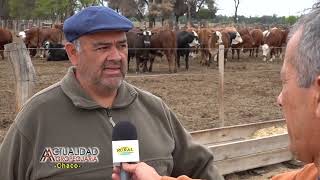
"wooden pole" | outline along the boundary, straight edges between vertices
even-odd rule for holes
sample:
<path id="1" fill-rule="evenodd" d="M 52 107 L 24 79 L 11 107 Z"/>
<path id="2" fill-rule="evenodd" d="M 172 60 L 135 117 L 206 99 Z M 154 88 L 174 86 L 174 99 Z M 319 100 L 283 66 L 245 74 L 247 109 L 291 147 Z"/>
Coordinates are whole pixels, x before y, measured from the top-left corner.
<path id="1" fill-rule="evenodd" d="M 24 43 L 11 43 L 5 45 L 5 49 L 8 53 L 9 60 L 13 69 L 15 77 L 16 85 L 16 109 L 17 113 L 21 109 L 23 105 L 28 99 L 30 97 L 34 94 L 35 79 L 36 77 L 34 68 L 30 58 L 29 53 Z"/>
<path id="2" fill-rule="evenodd" d="M 220 126 L 223 127 L 225 126 L 224 117 L 224 83 L 224 45 L 219 45 L 219 63 L 218 61 L 219 69 L 219 88 L 218 92 L 219 110 L 219 117 L 221 124 Z"/>

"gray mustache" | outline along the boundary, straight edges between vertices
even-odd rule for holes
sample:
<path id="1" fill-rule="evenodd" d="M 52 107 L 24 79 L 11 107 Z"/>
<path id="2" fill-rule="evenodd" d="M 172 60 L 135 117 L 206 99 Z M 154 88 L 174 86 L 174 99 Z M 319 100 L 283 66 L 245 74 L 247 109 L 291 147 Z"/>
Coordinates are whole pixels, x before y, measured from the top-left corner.
<path id="1" fill-rule="evenodd" d="M 117 61 L 109 60 L 107 62 L 106 60 L 102 66 L 102 68 L 115 67 L 121 67 L 122 64 L 121 61 Z"/>

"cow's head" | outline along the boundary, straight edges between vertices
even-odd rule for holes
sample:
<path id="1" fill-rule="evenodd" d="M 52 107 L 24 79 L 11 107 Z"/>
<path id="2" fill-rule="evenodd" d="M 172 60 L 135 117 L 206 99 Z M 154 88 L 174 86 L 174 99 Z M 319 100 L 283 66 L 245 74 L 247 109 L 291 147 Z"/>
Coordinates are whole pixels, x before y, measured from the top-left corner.
<path id="1" fill-rule="evenodd" d="M 198 34 L 194 31 L 192 31 L 190 35 L 190 39 L 192 40 L 190 44 L 189 42 L 189 47 L 198 47 L 200 45 L 199 40 Z"/>
<path id="2" fill-rule="evenodd" d="M 243 39 L 242 39 L 240 34 L 237 32 L 235 32 L 234 36 L 233 34 L 234 38 L 230 38 L 232 39 L 231 44 L 238 44 L 243 42 Z"/>
<path id="3" fill-rule="evenodd" d="M 25 31 L 21 31 L 18 33 L 19 34 L 15 36 L 23 40 L 24 41 L 26 37 L 26 35 Z"/>
<path id="4" fill-rule="evenodd" d="M 215 56 L 218 52 L 218 47 L 220 43 L 221 45 L 223 41 L 222 40 L 222 36 L 221 32 L 217 31 L 214 31 L 211 36 L 211 39 L 209 41 L 209 54 L 210 52 L 211 56 Z"/>
<path id="5" fill-rule="evenodd" d="M 217 42 L 218 44 L 222 44 L 223 43 L 222 39 L 222 35 L 220 31 L 215 31 L 215 33 L 218 38 Z"/>
<path id="6" fill-rule="evenodd" d="M 39 28 L 32 28 L 27 31 L 24 31 L 26 36 L 24 40 L 24 42 L 28 48 L 36 48 L 42 45 L 40 44 L 39 43 Z"/>
<path id="7" fill-rule="evenodd" d="M 264 32 L 263 30 L 263 36 L 264 38 L 269 36 L 270 32 L 269 30 L 265 30 Z"/>
<path id="8" fill-rule="evenodd" d="M 265 44 L 263 45 L 262 46 L 263 56 L 264 58 L 262 59 L 266 60 L 267 56 L 268 55 L 270 51 L 270 47 L 266 44 Z"/>
<path id="9" fill-rule="evenodd" d="M 143 37 L 143 41 L 145 49 L 146 48 L 150 48 L 151 42 L 151 40 L 152 32 L 148 30 L 144 30 L 143 32 L 139 32 L 138 35 Z"/>
<path id="10" fill-rule="evenodd" d="M 51 43 L 48 41 L 44 41 L 43 46 L 46 50 L 50 48 Z"/>

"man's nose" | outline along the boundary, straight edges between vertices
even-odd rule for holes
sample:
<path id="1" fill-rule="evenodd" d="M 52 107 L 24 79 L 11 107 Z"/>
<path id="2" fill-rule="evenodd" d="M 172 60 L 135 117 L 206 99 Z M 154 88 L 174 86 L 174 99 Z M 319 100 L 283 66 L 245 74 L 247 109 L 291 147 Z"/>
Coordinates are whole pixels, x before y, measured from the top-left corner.
<path id="1" fill-rule="evenodd" d="M 282 105 L 282 93 L 281 91 L 277 98 L 277 102 L 280 107 L 282 107 L 283 103 Z"/>
<path id="2" fill-rule="evenodd" d="M 108 60 L 120 60 L 121 58 L 120 52 L 118 48 L 116 47 L 112 47 L 112 49 L 111 50 L 108 58 L 110 59 Z"/>

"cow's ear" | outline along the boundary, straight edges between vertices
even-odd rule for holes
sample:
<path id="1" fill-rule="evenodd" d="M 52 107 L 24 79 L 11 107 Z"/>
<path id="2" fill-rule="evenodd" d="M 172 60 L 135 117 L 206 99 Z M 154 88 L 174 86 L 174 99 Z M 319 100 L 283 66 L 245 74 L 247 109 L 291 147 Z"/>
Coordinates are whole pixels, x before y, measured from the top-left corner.
<path id="1" fill-rule="evenodd" d="M 136 34 L 140 36 L 144 34 L 142 32 L 138 32 L 138 33 Z"/>

